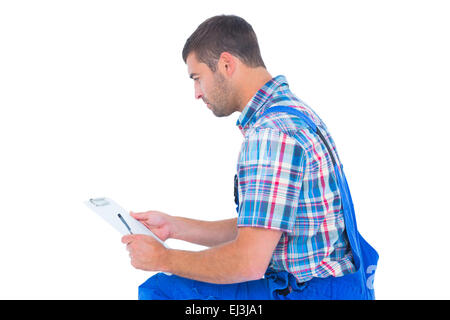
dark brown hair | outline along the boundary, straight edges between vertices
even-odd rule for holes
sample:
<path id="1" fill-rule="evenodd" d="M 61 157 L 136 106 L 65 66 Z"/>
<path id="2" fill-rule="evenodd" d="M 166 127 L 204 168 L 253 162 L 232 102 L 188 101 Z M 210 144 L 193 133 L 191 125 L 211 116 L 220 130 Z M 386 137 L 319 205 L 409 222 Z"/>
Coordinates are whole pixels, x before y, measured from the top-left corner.
<path id="1" fill-rule="evenodd" d="M 203 22 L 186 41 L 182 52 L 182 56 L 185 63 L 189 54 L 195 52 L 197 59 L 201 62 L 207 64 L 210 69 L 215 72 L 220 55 L 224 52 L 228 52 L 236 56 L 245 64 L 250 67 L 257 67 L 261 66 L 265 68 L 265 65 L 262 59 L 256 35 L 251 25 L 242 18 L 232 15 L 218 15 L 210 18 Z"/>

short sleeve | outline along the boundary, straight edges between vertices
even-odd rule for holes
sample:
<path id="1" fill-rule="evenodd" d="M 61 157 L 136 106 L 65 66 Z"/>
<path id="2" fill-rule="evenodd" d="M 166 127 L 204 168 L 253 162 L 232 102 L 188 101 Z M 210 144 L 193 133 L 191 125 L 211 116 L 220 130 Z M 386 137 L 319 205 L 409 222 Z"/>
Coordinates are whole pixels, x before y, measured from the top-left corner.
<path id="1" fill-rule="evenodd" d="M 251 226 L 282 230 L 289 233 L 293 231 L 296 213 L 299 203 L 300 190 L 303 177 L 304 159 L 304 151 L 296 139 L 286 134 L 272 129 L 262 129 L 249 134 L 244 141 L 239 156 L 237 168 L 238 173 L 239 208 L 237 226 Z"/>

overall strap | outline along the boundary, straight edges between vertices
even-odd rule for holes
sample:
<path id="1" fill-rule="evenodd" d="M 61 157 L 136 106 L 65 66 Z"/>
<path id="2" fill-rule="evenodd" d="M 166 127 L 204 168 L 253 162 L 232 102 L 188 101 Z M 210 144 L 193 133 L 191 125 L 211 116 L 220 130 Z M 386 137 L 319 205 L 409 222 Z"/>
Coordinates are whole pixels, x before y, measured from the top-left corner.
<path id="1" fill-rule="evenodd" d="M 263 117 L 271 113 L 283 112 L 297 116 L 307 124 L 321 139 L 325 145 L 332 160 L 338 187 L 341 196 L 344 219 L 346 226 L 346 230 L 353 253 L 353 257 L 357 268 L 359 269 L 361 253 L 359 243 L 359 233 L 357 229 L 356 220 L 354 212 L 353 204 L 342 165 L 338 164 L 335 158 L 331 148 L 325 138 L 318 126 L 306 115 L 302 112 L 294 108 L 294 106 L 274 106 L 266 110 L 261 117 Z"/>
<path id="2" fill-rule="evenodd" d="M 355 263 L 356 272 L 343 277 L 350 283 L 357 280 L 360 288 L 365 291 L 367 299 L 375 299 L 375 293 L 373 287 L 373 279 L 379 256 L 377 252 L 360 234 L 357 227 L 353 203 L 345 174 L 342 165 L 337 163 L 335 156 L 327 141 L 319 128 L 307 115 L 291 106 L 273 106 L 266 110 L 261 117 L 271 113 L 283 112 L 297 116 L 307 124 L 321 139 L 326 147 L 333 162 L 334 171 L 336 176 L 338 188 L 341 198 L 342 209 L 346 228 L 346 232 L 348 237 L 353 255 L 353 259 Z M 350 286 L 354 286 L 353 282 Z"/>

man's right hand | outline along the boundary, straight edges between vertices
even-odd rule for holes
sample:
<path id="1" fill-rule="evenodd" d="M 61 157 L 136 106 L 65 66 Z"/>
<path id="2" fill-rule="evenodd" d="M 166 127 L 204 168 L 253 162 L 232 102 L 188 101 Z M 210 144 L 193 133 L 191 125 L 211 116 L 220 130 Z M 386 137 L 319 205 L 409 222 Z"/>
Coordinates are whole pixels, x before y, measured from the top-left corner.
<path id="1" fill-rule="evenodd" d="M 167 240 L 173 236 L 173 217 L 167 214 L 157 211 L 150 211 L 137 213 L 130 211 L 130 215 L 134 218 L 142 223 L 159 238 L 163 241 Z"/>

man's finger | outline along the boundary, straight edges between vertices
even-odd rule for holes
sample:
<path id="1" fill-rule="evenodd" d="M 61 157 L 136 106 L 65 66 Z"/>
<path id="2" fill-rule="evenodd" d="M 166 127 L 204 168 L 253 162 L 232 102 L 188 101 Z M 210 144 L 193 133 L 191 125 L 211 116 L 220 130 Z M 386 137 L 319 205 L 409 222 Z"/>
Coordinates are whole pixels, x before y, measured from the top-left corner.
<path id="1" fill-rule="evenodd" d="M 127 235 L 123 236 L 121 240 L 123 242 L 121 243 L 128 244 L 132 241 L 134 240 L 134 235 Z"/>

